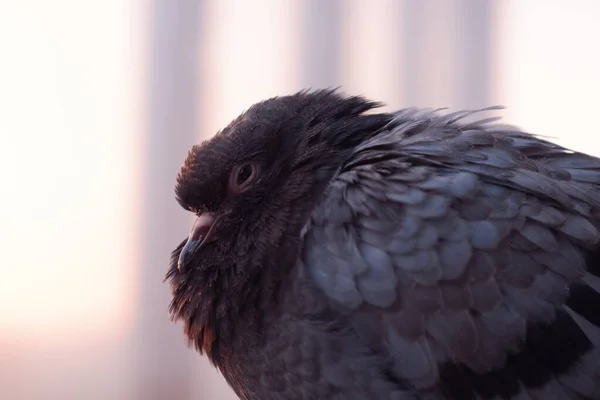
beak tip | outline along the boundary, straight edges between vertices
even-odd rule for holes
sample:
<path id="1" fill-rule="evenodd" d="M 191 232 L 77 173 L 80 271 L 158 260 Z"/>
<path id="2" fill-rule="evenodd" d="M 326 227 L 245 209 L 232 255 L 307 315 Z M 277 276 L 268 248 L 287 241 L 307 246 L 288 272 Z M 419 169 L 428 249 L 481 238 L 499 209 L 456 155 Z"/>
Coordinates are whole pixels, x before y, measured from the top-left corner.
<path id="1" fill-rule="evenodd" d="M 185 273 L 187 269 L 187 263 L 190 253 L 194 252 L 205 244 L 216 240 L 215 229 L 215 218 L 210 214 L 203 214 L 197 218 L 193 226 L 186 243 L 180 252 L 177 267 L 180 273 Z"/>
<path id="2" fill-rule="evenodd" d="M 186 262 L 192 246 L 195 243 L 189 239 L 188 240 L 180 252 L 177 264 L 177 269 L 178 269 L 180 273 L 185 273 L 186 269 Z"/>

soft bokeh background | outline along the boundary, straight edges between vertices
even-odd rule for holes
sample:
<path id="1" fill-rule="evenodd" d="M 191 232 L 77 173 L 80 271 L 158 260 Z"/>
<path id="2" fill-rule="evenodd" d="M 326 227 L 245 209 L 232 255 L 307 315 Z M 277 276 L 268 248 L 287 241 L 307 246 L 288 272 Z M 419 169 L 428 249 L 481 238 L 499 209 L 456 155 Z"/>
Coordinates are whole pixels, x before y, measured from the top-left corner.
<path id="1" fill-rule="evenodd" d="M 169 293 L 162 281 L 170 251 L 187 233 L 191 219 L 173 201 L 173 179 L 190 145 L 213 134 L 249 105 L 266 97 L 293 92 L 305 87 L 341 86 L 347 92 L 387 102 L 391 108 L 409 106 L 462 108 L 504 104 L 503 120 L 600 156 L 598 112 L 600 107 L 600 2 L 596 0 L 335 0 L 208 1 L 192 0 L 0 0 L 0 399 L 13 400 L 137 399 L 142 400 L 233 399 L 230 389 L 205 360 L 187 348 L 180 326 L 171 324 L 167 313 Z"/>

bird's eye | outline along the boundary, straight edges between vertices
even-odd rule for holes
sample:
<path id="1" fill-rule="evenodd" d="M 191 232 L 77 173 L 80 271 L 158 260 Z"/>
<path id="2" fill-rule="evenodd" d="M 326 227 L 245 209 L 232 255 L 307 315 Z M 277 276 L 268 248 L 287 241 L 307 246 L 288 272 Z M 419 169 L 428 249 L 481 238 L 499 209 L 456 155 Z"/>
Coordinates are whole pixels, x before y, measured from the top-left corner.
<path id="1" fill-rule="evenodd" d="M 258 165 L 251 163 L 247 163 L 236 166 L 232 171 L 229 180 L 229 187 L 230 191 L 237 192 L 242 191 L 246 189 L 255 181 L 258 176 Z"/>
<path id="2" fill-rule="evenodd" d="M 250 164 L 246 164 L 239 169 L 236 183 L 241 186 L 247 182 L 252 177 L 253 173 L 253 166 Z"/>

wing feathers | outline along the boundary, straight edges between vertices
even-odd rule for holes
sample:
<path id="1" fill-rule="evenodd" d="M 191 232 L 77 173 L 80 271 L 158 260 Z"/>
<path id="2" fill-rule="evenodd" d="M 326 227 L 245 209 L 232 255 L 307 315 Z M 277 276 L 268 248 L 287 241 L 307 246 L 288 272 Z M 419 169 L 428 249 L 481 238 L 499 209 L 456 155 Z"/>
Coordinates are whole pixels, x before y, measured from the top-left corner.
<path id="1" fill-rule="evenodd" d="M 438 388 L 461 399 L 494 397 L 543 399 L 600 398 L 600 294 L 599 263 L 588 261 L 589 252 L 598 248 L 600 240 L 600 160 L 581 154 L 569 152 L 559 146 L 508 128 L 495 128 L 476 123 L 459 126 L 460 114 L 444 118 L 413 110 L 399 113 L 396 127 L 359 146 L 354 158 L 347 162 L 315 211 L 305 238 L 304 261 L 314 280 L 326 295 L 348 312 L 360 313 L 362 322 L 371 320 L 373 332 L 391 355 L 397 375 L 418 388 Z"/>

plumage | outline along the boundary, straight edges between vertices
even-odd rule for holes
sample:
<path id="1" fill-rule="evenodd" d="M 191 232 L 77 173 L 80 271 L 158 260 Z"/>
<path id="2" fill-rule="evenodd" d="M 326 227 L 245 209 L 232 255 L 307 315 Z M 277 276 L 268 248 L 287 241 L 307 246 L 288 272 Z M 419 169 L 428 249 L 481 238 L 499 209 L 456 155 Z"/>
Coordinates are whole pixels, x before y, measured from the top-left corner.
<path id="1" fill-rule="evenodd" d="M 220 370 L 240 398 L 268 400 L 301 399 L 600 399 L 600 159 L 564 148 L 515 128 L 497 124 L 495 118 L 467 121 L 483 110 L 448 113 L 410 108 L 393 113 L 370 112 L 380 104 L 321 89 L 270 99 L 254 105 L 214 137 L 191 149 L 177 178 L 176 195 L 182 207 L 200 216 L 192 234 L 174 252 L 167 277 L 173 288 L 172 317 L 183 321 L 187 337 Z"/>

